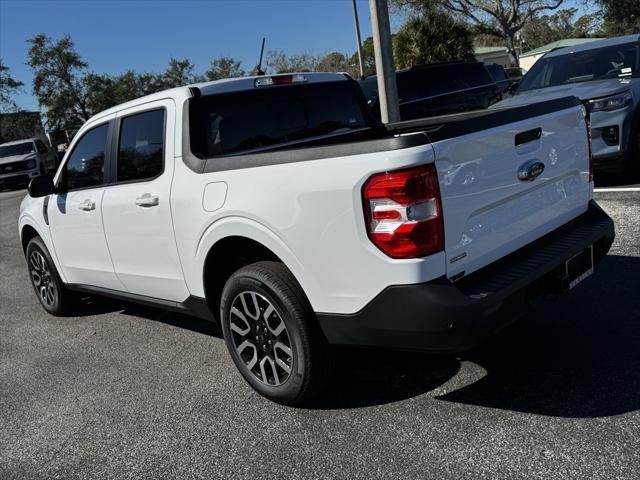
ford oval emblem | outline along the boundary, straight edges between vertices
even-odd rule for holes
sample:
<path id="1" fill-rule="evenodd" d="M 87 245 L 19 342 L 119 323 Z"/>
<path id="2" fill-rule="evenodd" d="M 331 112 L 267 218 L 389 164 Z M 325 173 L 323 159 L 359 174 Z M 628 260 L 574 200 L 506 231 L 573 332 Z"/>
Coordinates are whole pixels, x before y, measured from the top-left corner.
<path id="1" fill-rule="evenodd" d="M 522 181 L 532 181 L 544 172 L 545 166 L 543 162 L 537 161 L 531 161 L 522 165 L 518 170 L 518 179 Z"/>

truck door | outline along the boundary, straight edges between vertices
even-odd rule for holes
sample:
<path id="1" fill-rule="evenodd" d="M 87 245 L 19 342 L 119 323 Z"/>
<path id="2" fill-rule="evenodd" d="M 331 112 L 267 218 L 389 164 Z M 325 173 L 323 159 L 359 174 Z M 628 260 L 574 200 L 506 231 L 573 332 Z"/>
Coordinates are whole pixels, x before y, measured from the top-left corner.
<path id="1" fill-rule="evenodd" d="M 189 295 L 179 259 L 174 234 L 170 203 L 170 196 L 174 165 L 174 155 L 175 103 L 168 99 L 136 106 L 119 112 L 116 117 L 113 142 L 113 183 L 106 188 L 103 201 L 103 213 L 105 234 L 117 276 L 131 293 L 174 301 L 184 301 Z"/>
<path id="2" fill-rule="evenodd" d="M 73 146 L 58 176 L 61 192 L 51 196 L 47 209 L 47 215 L 54 247 L 67 281 L 72 284 L 88 285 L 116 290 L 124 290 L 123 286 L 116 277 L 103 231 L 102 204 L 105 187 L 105 174 L 106 160 L 109 156 L 109 141 L 112 124 L 109 120 L 115 116 L 106 118 L 104 122 L 90 128 L 84 132 Z"/>

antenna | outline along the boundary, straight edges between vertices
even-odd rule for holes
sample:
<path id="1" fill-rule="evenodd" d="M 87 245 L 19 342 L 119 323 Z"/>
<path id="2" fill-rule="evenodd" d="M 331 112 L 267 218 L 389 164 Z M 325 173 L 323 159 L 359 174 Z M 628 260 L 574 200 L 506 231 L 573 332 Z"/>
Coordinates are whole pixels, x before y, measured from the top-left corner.
<path id="1" fill-rule="evenodd" d="M 262 69 L 262 63 L 264 50 L 265 44 L 265 37 L 263 37 L 262 42 L 259 59 L 259 62 L 256 68 L 256 75 L 265 75 L 266 73 Z"/>

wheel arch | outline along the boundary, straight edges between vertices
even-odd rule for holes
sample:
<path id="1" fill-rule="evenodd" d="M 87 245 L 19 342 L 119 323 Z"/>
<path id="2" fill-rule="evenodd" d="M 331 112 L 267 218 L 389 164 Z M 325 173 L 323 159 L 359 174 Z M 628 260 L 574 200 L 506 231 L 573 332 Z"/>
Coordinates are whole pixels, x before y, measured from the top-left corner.
<path id="1" fill-rule="evenodd" d="M 241 217 L 227 217 L 210 225 L 200 240 L 196 253 L 196 261 L 200 268 L 200 278 L 193 279 L 201 283 L 203 292 L 209 306 L 215 317 L 219 317 L 219 308 L 221 292 L 224 285 L 233 272 L 247 264 L 259 261 L 277 261 L 286 266 L 300 285 L 311 302 L 315 281 L 303 267 L 300 261 L 284 241 L 269 228 L 256 221 Z"/>
<path id="2" fill-rule="evenodd" d="M 42 238 L 42 237 L 35 227 L 28 223 L 26 223 L 21 227 L 20 232 L 20 238 L 24 254 L 26 255 L 26 250 L 29 243 L 32 239 L 38 236 Z"/>

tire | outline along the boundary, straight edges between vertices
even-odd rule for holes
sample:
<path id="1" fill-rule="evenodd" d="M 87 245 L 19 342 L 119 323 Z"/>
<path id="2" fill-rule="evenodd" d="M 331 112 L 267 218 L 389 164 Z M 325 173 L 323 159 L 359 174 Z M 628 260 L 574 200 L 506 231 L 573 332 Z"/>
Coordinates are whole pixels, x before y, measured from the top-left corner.
<path id="1" fill-rule="evenodd" d="M 72 293 L 66 289 L 60 277 L 48 251 L 44 243 L 40 237 L 35 237 L 27 244 L 26 255 L 27 265 L 29 270 L 29 274 L 33 288 L 40 303 L 47 312 L 56 316 L 60 316 L 70 312 L 74 303 L 74 297 Z"/>
<path id="2" fill-rule="evenodd" d="M 226 345 L 236 366 L 245 379 L 258 393 L 275 402 L 287 405 L 298 405 L 312 398 L 325 385 L 331 370 L 333 355 L 318 325 L 313 311 L 301 288 L 289 270 L 282 263 L 265 261 L 248 265 L 236 271 L 225 284 L 221 298 L 220 315 Z"/>

